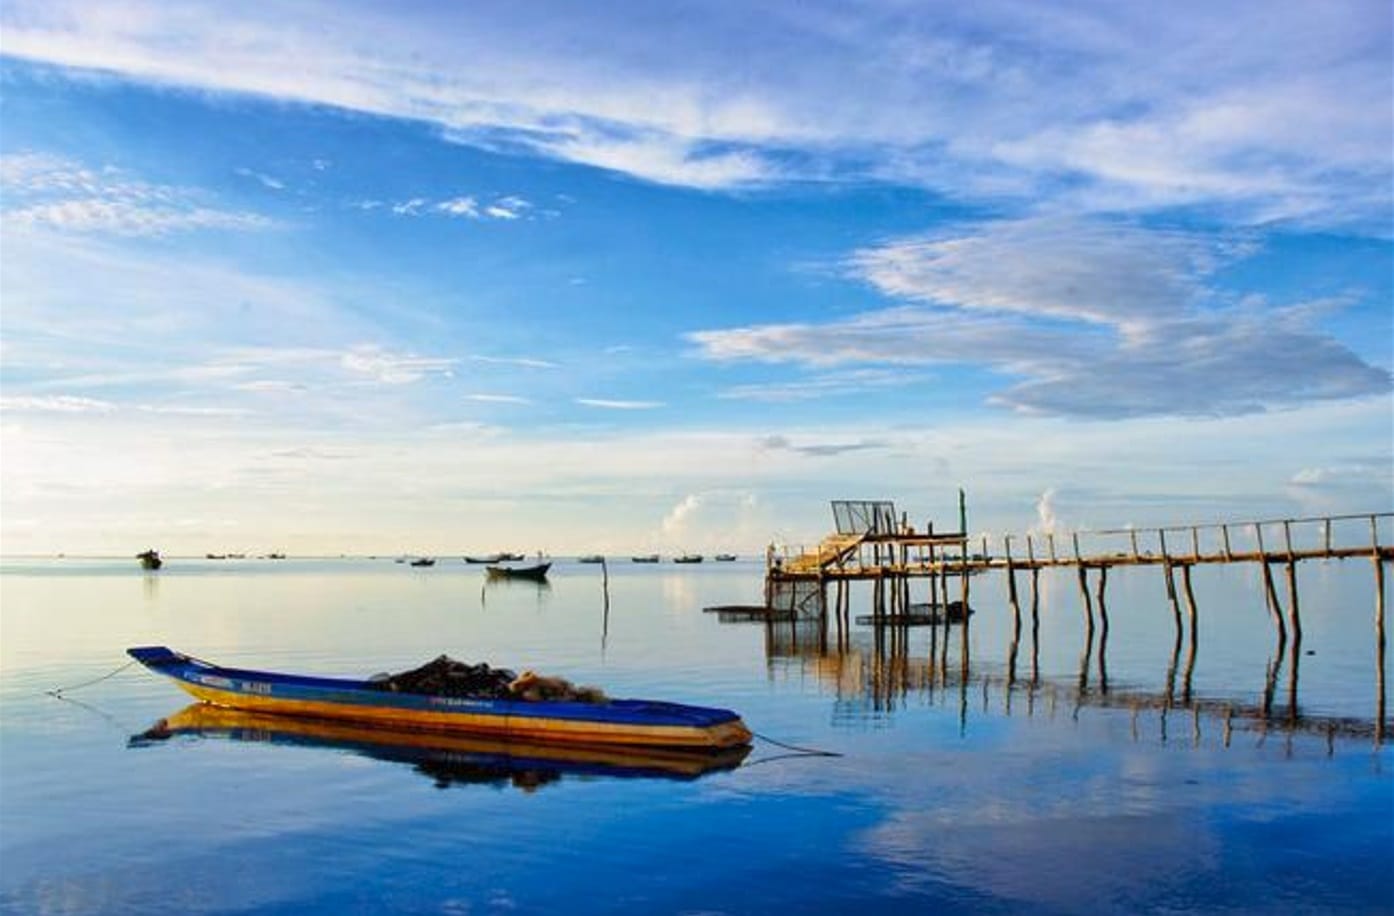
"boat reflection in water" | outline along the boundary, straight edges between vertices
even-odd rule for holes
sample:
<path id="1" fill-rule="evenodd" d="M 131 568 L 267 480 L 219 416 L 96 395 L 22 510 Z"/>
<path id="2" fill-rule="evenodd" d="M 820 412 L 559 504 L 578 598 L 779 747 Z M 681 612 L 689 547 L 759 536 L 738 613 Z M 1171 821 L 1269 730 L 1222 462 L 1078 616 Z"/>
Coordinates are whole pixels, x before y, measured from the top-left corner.
<path id="1" fill-rule="evenodd" d="M 211 738 L 346 751 L 375 759 L 408 764 L 443 788 L 455 785 L 513 786 L 528 793 L 565 776 L 689 780 L 738 767 L 751 749 L 747 746 L 712 752 L 655 748 L 566 746 L 372 727 L 308 718 L 250 713 L 196 702 L 154 724 L 149 730 L 129 738 L 129 747 L 144 747 L 176 737 Z"/>

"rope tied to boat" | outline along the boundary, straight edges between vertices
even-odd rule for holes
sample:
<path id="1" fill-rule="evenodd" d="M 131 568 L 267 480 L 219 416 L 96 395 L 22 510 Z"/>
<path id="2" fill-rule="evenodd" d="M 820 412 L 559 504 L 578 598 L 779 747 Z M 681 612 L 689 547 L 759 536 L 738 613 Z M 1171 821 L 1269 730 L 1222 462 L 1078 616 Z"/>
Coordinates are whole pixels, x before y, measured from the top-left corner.
<path id="1" fill-rule="evenodd" d="M 773 745 L 807 756 L 830 757 L 844 757 L 843 753 L 799 746 L 780 741 L 758 732 L 751 731 L 751 736 Z"/>
<path id="2" fill-rule="evenodd" d="M 138 663 L 136 659 L 132 659 L 110 672 L 97 678 L 77 684 L 60 687 L 45 691 L 46 694 L 63 700 L 65 693 L 91 686 L 109 679 Z"/>

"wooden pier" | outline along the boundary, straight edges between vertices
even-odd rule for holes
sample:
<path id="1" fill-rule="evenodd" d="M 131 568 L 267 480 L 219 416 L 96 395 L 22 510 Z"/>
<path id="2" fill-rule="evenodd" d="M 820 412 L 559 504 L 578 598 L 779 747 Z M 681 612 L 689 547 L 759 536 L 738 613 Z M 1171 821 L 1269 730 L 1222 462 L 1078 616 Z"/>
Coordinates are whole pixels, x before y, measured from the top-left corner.
<path id="1" fill-rule="evenodd" d="M 1303 635 L 1297 569 L 1303 561 L 1372 560 L 1375 598 L 1373 627 L 1377 685 L 1375 732 L 1383 740 L 1385 713 L 1385 564 L 1394 562 L 1393 512 L 1174 526 L 969 537 L 962 491 L 957 530 L 937 533 L 929 522 L 919 531 L 888 501 L 832 501 L 836 530 L 811 550 L 768 549 L 765 584 L 765 606 L 780 614 L 823 620 L 835 617 L 840 632 L 850 627 L 851 589 L 858 581 L 871 584 L 872 626 L 907 625 L 937 613 L 947 630 L 957 607 L 966 650 L 973 578 L 988 571 L 1004 571 L 1007 603 L 1013 615 L 1013 642 L 1019 639 L 1023 618 L 1016 573 L 1030 575 L 1030 610 L 1033 632 L 1037 626 L 1039 571 L 1072 567 L 1076 569 L 1086 636 L 1090 649 L 1097 626 L 1101 631 L 1101 650 L 1109 631 L 1106 589 L 1110 568 L 1151 566 L 1160 568 L 1175 629 L 1177 654 L 1188 634 L 1188 658 L 1195 659 L 1199 610 L 1191 584 L 1193 566 L 1250 563 L 1261 566 L 1265 600 L 1277 639 L 1278 659 L 1290 643 L 1294 672 Z M 912 582 L 926 582 L 927 600 L 912 603 Z M 1275 566 L 1283 575 L 1285 596 L 1280 596 L 1274 573 Z M 1091 594 L 1090 572 L 1096 580 Z"/>

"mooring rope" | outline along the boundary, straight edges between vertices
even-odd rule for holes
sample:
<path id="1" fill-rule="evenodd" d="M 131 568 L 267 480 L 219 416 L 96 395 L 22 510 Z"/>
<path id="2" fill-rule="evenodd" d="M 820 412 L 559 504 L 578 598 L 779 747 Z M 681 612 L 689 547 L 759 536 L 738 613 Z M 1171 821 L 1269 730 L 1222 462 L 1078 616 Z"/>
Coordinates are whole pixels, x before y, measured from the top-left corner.
<path id="1" fill-rule="evenodd" d="M 46 691 L 47 695 L 62 699 L 64 693 L 91 686 L 111 678 L 137 663 L 137 659 L 131 659 L 114 670 L 100 677 L 74 685 L 60 687 Z"/>
<path id="2" fill-rule="evenodd" d="M 752 736 L 771 744 L 809 756 L 834 757 L 843 757 L 842 753 L 798 746 L 780 741 L 758 732 L 752 732 Z"/>

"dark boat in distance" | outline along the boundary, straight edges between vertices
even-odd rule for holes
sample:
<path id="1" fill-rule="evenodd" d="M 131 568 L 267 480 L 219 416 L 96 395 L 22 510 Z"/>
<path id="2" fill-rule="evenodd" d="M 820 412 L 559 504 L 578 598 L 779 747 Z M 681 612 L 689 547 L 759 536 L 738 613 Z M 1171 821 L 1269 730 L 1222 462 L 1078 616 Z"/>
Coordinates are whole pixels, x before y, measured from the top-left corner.
<path id="1" fill-rule="evenodd" d="M 630 557 L 633 563 L 659 563 L 659 554 L 649 554 L 651 555 L 635 556 Z"/>
<path id="2" fill-rule="evenodd" d="M 605 559 L 604 556 L 597 554 L 579 556 L 576 562 L 586 564 L 597 564 L 604 563 Z"/>
<path id="3" fill-rule="evenodd" d="M 129 655 L 152 671 L 174 679 L 179 687 L 198 699 L 218 706 L 254 712 L 354 722 L 362 726 L 417 729 L 434 732 L 485 734 L 507 739 L 586 745 L 621 745 L 714 750 L 748 745 L 753 736 L 735 711 L 650 700 L 608 699 L 602 702 L 461 697 L 387 690 L 369 680 L 317 677 L 221 667 L 157 645 L 127 649 Z"/>
<path id="4" fill-rule="evenodd" d="M 375 759 L 410 764 L 441 786 L 479 784 L 514 786 L 526 791 L 567 776 L 690 780 L 737 767 L 750 752 L 749 744 L 713 751 L 696 751 L 680 748 L 629 746 L 571 746 L 476 735 L 437 733 L 360 725 L 356 723 L 249 712 L 195 703 L 156 722 L 149 730 L 129 738 L 129 747 L 147 747 L 181 736 L 349 751 Z"/>
<path id="5" fill-rule="evenodd" d="M 162 566 L 163 562 L 158 552 L 152 549 L 137 554 L 136 557 L 140 562 L 142 569 L 149 570 L 159 570 Z"/>
<path id="6" fill-rule="evenodd" d="M 435 565 L 435 559 L 422 557 L 415 559 L 410 562 L 410 565 L 414 567 L 430 567 Z"/>
<path id="7" fill-rule="evenodd" d="M 737 560 L 736 554 L 722 553 L 715 555 L 714 559 L 718 562 L 732 562 Z"/>
<path id="8" fill-rule="evenodd" d="M 674 558 L 672 562 L 683 564 L 701 563 L 704 559 L 703 555 L 697 554 L 684 554 Z"/>
<path id="9" fill-rule="evenodd" d="M 486 572 L 490 578 L 501 578 L 524 579 L 535 581 L 544 581 L 551 566 L 551 562 L 546 562 L 524 567 L 512 567 L 492 565 L 486 567 Z"/>

